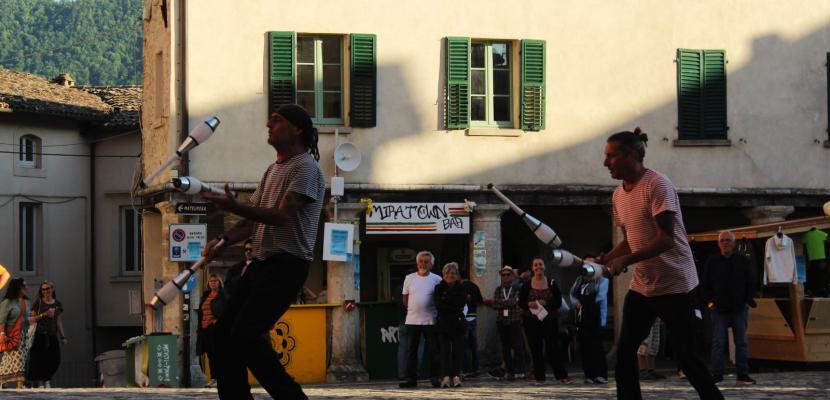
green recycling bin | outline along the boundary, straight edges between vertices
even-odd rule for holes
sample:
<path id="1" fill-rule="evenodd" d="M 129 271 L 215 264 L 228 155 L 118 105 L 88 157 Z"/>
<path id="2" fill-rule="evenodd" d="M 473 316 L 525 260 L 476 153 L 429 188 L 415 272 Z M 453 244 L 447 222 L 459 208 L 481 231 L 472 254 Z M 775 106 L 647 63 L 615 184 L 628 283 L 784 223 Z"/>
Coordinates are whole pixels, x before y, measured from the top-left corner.
<path id="1" fill-rule="evenodd" d="M 169 387 L 173 388 L 180 387 L 180 366 L 178 342 L 178 336 L 165 333 L 155 333 L 148 335 L 142 335 L 129 339 L 121 345 L 126 348 L 126 370 L 128 386 L 149 387 Z"/>
<path id="2" fill-rule="evenodd" d="M 400 306 L 395 302 L 363 302 L 357 304 L 360 310 L 363 328 L 362 337 L 364 365 L 371 379 L 382 379 L 397 378 L 398 333 Z"/>

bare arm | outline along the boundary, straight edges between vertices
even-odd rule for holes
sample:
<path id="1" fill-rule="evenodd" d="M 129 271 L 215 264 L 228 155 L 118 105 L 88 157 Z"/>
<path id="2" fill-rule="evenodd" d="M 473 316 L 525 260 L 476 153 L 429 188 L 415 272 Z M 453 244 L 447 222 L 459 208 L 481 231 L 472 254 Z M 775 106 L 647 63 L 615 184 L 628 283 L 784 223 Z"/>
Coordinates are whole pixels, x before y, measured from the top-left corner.
<path id="1" fill-rule="evenodd" d="M 642 249 L 632 253 L 629 247 L 629 253 L 625 255 L 621 255 L 607 260 L 606 266 L 613 275 L 617 275 L 622 272 L 624 268 L 637 262 L 652 258 L 670 249 L 674 246 L 673 236 L 674 220 L 674 212 L 670 211 L 664 211 L 654 217 L 657 227 L 657 231 L 655 237 Z"/>
<path id="2" fill-rule="evenodd" d="M 2 289 L 8 282 L 10 278 L 11 277 L 9 272 L 0 266 L 0 289 Z"/>
<path id="3" fill-rule="evenodd" d="M 59 336 L 61 340 L 65 340 L 66 338 L 61 315 L 57 315 L 57 320 L 56 322 L 59 335 Z"/>

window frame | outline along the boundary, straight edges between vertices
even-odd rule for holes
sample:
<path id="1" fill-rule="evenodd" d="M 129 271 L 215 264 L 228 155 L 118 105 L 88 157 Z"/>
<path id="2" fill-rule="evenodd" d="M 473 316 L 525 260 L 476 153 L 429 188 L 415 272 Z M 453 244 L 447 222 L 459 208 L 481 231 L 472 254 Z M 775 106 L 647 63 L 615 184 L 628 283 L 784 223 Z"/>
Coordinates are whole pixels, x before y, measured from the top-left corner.
<path id="1" fill-rule="evenodd" d="M 315 116 L 311 118 L 315 125 L 343 125 L 345 121 L 346 108 L 344 103 L 345 93 L 345 48 L 342 35 L 332 34 L 303 34 L 297 33 L 296 40 L 297 53 L 299 52 L 299 43 L 301 38 L 312 38 L 314 45 L 314 60 L 313 64 L 306 62 L 299 62 L 299 53 L 294 61 L 294 67 L 296 71 L 300 65 L 314 65 L 314 82 Z M 326 91 L 323 87 L 323 81 L 324 67 L 327 65 L 339 65 L 340 69 L 340 118 L 326 118 L 321 116 L 324 114 L 324 97 L 326 93 L 334 93 L 335 91 Z M 325 63 L 323 60 L 323 38 L 336 38 L 339 48 L 340 62 L 337 64 Z M 294 91 L 295 99 L 298 99 L 300 93 L 309 93 L 309 90 L 299 90 L 299 71 L 297 75 Z"/>
<path id="2" fill-rule="evenodd" d="M 496 40 L 470 39 L 470 92 L 469 96 L 470 100 L 470 118 L 469 123 L 471 128 L 477 127 L 492 128 L 514 128 L 513 95 L 513 87 L 516 82 L 513 73 L 513 50 L 512 41 L 508 40 Z M 503 44 L 507 46 L 508 62 L 506 70 L 508 74 L 508 95 L 497 95 L 493 93 L 494 85 L 494 76 L 493 55 L 492 44 Z M 474 94 L 472 89 L 473 73 L 476 70 L 484 70 L 485 74 L 485 93 L 483 96 L 485 99 L 485 120 L 473 120 L 473 97 L 482 97 L 482 95 Z M 494 118 L 494 100 L 496 96 L 501 97 L 507 97 L 509 119 L 506 121 L 496 121 Z M 485 47 L 484 51 L 485 57 L 485 68 L 473 67 L 472 56 L 473 58 L 473 46 L 477 44 L 483 44 Z M 498 70 L 505 70 L 503 67 Z"/>
<path id="3" fill-rule="evenodd" d="M 19 137 L 19 144 L 17 165 L 22 168 L 37 169 L 41 168 L 41 154 L 42 142 L 40 138 L 35 135 L 29 134 Z M 31 155 L 28 150 L 27 149 L 31 143 Z M 31 159 L 24 159 L 24 157 L 28 158 L 30 155 Z"/>
<path id="4" fill-rule="evenodd" d="M 33 202 L 22 202 L 18 204 L 18 271 L 24 275 L 35 275 L 39 272 L 38 263 L 41 259 L 39 252 L 40 250 L 40 237 L 42 230 L 41 222 L 42 204 Z"/>
<path id="5" fill-rule="evenodd" d="M 130 206 L 121 206 L 118 211 L 119 225 L 119 271 L 121 275 L 127 276 L 142 275 L 143 269 L 141 254 L 142 241 L 141 232 L 141 215 L 139 211 Z M 134 239 L 132 244 L 127 244 L 127 218 L 130 211 L 132 214 L 132 229 L 132 234 Z M 128 269 L 128 249 L 131 246 L 133 251 L 132 260 L 134 264 L 134 269 Z"/>
<path id="6" fill-rule="evenodd" d="M 728 57 L 725 49 L 700 49 L 678 48 L 676 52 L 677 108 L 677 136 L 676 145 L 693 145 L 697 144 L 714 145 L 729 145 L 728 82 Z M 695 95 L 690 97 L 686 92 L 688 83 L 684 86 L 695 70 L 698 74 L 693 91 Z M 696 131 L 685 125 L 683 121 L 690 120 L 690 115 L 697 114 L 697 122 L 699 126 Z M 709 66 L 718 64 L 717 58 L 721 58 L 722 69 L 716 72 L 720 75 L 713 75 Z M 716 133 L 712 133 L 711 121 L 715 119 L 722 120 L 722 126 L 717 129 Z M 692 61 L 696 55 L 698 65 L 694 65 Z M 712 86 L 721 86 L 720 90 L 714 91 Z M 717 107 L 722 107 L 722 110 L 712 110 Z M 690 106 L 697 103 L 697 107 Z M 722 78 L 722 82 L 717 82 Z M 710 79 L 714 84 L 710 84 Z"/>

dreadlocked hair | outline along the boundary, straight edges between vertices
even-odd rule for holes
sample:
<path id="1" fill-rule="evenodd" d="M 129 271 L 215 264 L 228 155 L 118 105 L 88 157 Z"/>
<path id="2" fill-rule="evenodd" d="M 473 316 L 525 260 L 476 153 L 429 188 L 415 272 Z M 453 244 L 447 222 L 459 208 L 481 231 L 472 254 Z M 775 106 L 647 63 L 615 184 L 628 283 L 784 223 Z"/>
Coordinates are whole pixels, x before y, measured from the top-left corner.
<path id="1" fill-rule="evenodd" d="M 303 131 L 302 138 L 303 142 L 307 148 L 308 153 L 311 154 L 316 161 L 319 161 L 320 156 L 318 146 L 319 136 L 317 128 L 313 127 L 311 129 Z"/>

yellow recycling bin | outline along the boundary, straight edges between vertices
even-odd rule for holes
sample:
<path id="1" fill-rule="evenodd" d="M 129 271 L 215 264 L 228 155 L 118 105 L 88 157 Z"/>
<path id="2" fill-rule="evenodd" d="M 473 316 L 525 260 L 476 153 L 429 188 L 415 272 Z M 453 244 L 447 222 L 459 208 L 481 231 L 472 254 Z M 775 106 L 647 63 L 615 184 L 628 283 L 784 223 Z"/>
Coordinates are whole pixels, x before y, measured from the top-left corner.
<path id="1" fill-rule="evenodd" d="M 292 305 L 289 309 L 275 325 L 269 333 L 272 345 L 285 369 L 298 382 L 303 383 L 326 382 L 326 374 L 328 353 L 326 313 L 328 308 L 341 306 L 337 304 L 305 304 L 303 305 Z M 249 370 L 249 383 L 254 386 L 259 384 Z M 206 360 L 205 365 L 209 365 Z"/>

